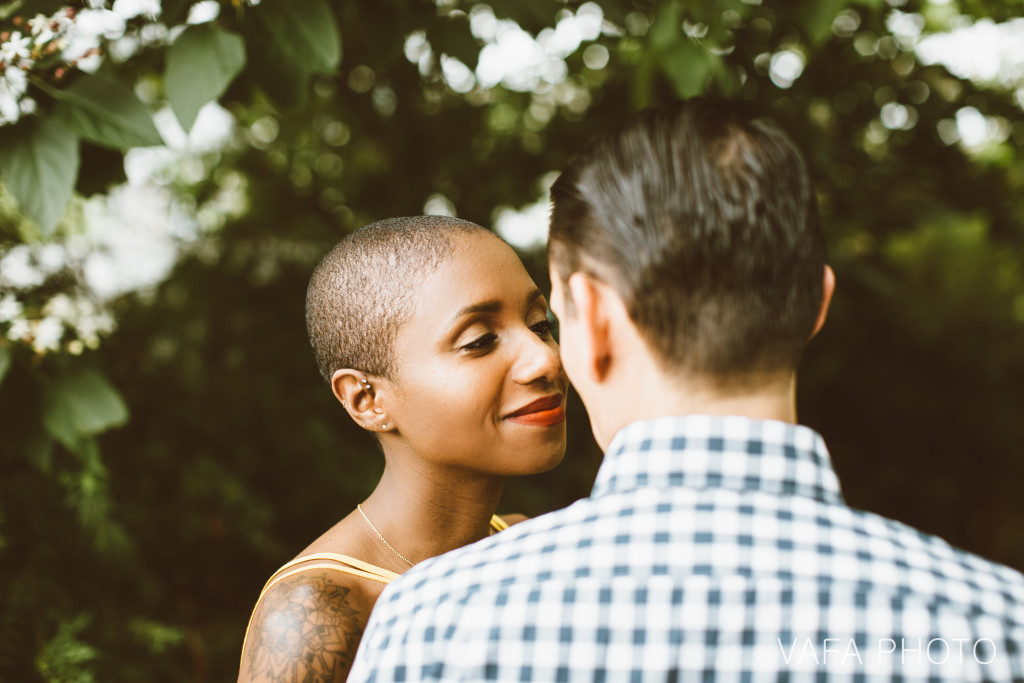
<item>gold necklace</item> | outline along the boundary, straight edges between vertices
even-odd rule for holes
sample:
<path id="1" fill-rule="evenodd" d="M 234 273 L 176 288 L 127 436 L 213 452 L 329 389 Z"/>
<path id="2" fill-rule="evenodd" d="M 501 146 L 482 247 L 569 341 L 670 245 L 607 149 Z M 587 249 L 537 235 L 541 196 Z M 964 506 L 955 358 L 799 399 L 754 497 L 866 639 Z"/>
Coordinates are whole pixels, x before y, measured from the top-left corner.
<path id="1" fill-rule="evenodd" d="M 361 507 L 361 504 L 357 504 L 357 509 L 361 514 L 366 522 L 388 549 L 392 551 L 396 555 L 411 567 L 415 564 L 409 560 L 395 549 L 386 539 L 371 521 Z"/>

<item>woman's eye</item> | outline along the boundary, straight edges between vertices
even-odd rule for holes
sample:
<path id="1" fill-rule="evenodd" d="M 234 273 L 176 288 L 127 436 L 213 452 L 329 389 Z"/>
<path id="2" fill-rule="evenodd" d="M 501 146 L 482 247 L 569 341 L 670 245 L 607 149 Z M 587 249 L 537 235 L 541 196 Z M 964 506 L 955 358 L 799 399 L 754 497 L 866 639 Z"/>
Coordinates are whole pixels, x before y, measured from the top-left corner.
<path id="1" fill-rule="evenodd" d="M 497 341 L 497 335 L 493 333 L 487 333 L 462 346 L 461 349 L 471 351 L 482 350 L 490 347 Z"/>
<path id="2" fill-rule="evenodd" d="M 530 326 L 530 329 L 535 332 L 538 336 L 545 337 L 550 336 L 556 327 L 558 322 L 550 319 L 542 319 Z"/>

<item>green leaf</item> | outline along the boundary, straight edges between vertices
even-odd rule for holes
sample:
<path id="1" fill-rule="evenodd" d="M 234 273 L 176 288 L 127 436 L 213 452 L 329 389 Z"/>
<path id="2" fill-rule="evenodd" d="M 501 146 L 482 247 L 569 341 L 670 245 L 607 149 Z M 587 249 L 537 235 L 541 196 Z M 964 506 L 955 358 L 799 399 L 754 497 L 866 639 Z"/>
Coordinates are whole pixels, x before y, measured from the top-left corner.
<path id="1" fill-rule="evenodd" d="M 23 3 L 10 3 L 21 7 L 15 11 L 25 17 L 31 17 L 40 14 L 51 15 L 67 5 L 63 0 L 28 0 Z"/>
<path id="2" fill-rule="evenodd" d="M 304 106 L 309 94 L 309 85 L 312 74 L 299 65 L 295 65 L 279 46 L 262 24 L 254 23 L 248 27 L 246 39 L 249 67 L 246 74 L 251 74 L 269 97 L 280 107 L 295 109 Z"/>
<path id="3" fill-rule="evenodd" d="M 244 40 L 240 36 L 210 24 L 205 24 L 187 29 L 174 43 L 168 51 L 165 73 L 165 88 L 173 111 L 186 132 L 191 130 L 200 109 L 207 103 L 220 97 L 244 66 L 246 60 Z"/>
<path id="4" fill-rule="evenodd" d="M 711 67 L 712 56 L 701 48 L 694 40 L 684 37 L 661 56 L 661 66 L 673 87 L 676 95 L 681 98 L 689 98 L 703 93 Z"/>
<path id="5" fill-rule="evenodd" d="M 662 3 L 658 10 L 648 34 L 650 46 L 660 51 L 670 49 L 673 45 L 686 38 L 681 29 L 682 17 L 682 9 L 678 3 L 674 1 Z"/>
<path id="6" fill-rule="evenodd" d="M 134 618 L 128 625 L 130 631 L 147 646 L 149 651 L 154 654 L 161 654 L 178 646 L 186 641 L 186 635 L 183 629 L 153 620 L 141 618 Z"/>
<path id="7" fill-rule="evenodd" d="M 639 110 L 650 106 L 654 100 L 655 76 L 658 71 L 658 56 L 652 51 L 644 51 L 640 61 L 631 77 L 631 97 L 633 109 Z"/>
<path id="8" fill-rule="evenodd" d="M 337 22 L 327 0 L 290 0 L 263 3 L 254 10 L 276 43 L 295 65 L 300 66 L 307 72 L 317 74 L 335 74 L 341 59 L 341 38 Z"/>
<path id="9" fill-rule="evenodd" d="M 51 234 L 61 216 L 71 196 L 79 169 L 79 150 L 77 137 L 52 119 L 32 119 L 5 130 L 0 138 L 0 174 L 7 189 L 17 200 L 21 211 L 35 222 L 44 236 Z"/>
<path id="10" fill-rule="evenodd" d="M 475 70 L 479 59 L 480 46 L 471 32 L 468 19 L 465 15 L 454 15 L 456 16 L 439 17 L 428 31 L 428 38 L 432 46 L 440 51 L 458 59 L 471 70 Z"/>
<path id="11" fill-rule="evenodd" d="M 76 450 L 81 444 L 83 439 L 125 423 L 128 418 L 128 409 L 120 394 L 99 371 L 89 368 L 64 376 L 46 388 L 44 395 L 43 423 L 49 435 L 71 450 Z"/>
<path id="12" fill-rule="evenodd" d="M 11 355 L 10 350 L 6 347 L 0 347 L 0 383 L 1 383 L 9 370 L 11 363 Z"/>
<path id="13" fill-rule="evenodd" d="M 90 615 L 84 612 L 71 621 L 65 621 L 58 626 L 57 634 L 43 646 L 36 658 L 36 666 L 43 679 L 49 681 L 67 681 L 77 683 L 91 683 L 96 680 L 91 670 L 91 662 L 99 657 L 98 651 L 81 639 L 81 632 L 85 630 L 91 619 Z"/>
<path id="14" fill-rule="evenodd" d="M 60 100 L 56 109 L 56 114 L 66 126 L 80 137 L 99 145 L 116 149 L 161 145 L 163 141 L 148 110 L 126 83 L 102 74 L 83 76 L 71 86 L 59 93 Z"/>
<path id="15" fill-rule="evenodd" d="M 820 0 L 816 2 L 808 3 L 800 16 L 810 44 L 817 47 L 827 40 L 831 32 L 831 26 L 837 15 L 845 6 L 849 4 L 849 0 Z"/>
<path id="16" fill-rule="evenodd" d="M 55 443 L 51 437 L 36 427 L 23 441 L 21 446 L 26 460 L 36 467 L 38 471 L 48 476 L 52 474 L 53 468 L 53 454 Z"/>
<path id="17" fill-rule="evenodd" d="M 169 26 L 185 23 L 192 5 L 192 0 L 162 0 L 160 18 L 161 22 Z"/>
<path id="18" fill-rule="evenodd" d="M 506 18 L 510 19 L 520 26 L 523 30 L 535 35 L 545 28 L 554 25 L 556 12 L 560 9 L 559 5 L 548 0 L 489 0 L 488 4 L 499 18 Z"/>
<path id="19" fill-rule="evenodd" d="M 12 0 L 11 2 L 0 5 L 0 20 L 7 20 L 22 7 L 23 1 L 21 0 Z"/>

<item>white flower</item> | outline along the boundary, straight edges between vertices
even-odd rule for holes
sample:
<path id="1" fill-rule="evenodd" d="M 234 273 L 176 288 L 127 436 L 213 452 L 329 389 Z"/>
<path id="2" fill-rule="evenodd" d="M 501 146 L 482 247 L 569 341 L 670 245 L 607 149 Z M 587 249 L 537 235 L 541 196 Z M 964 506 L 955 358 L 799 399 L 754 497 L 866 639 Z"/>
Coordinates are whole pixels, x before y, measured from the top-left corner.
<path id="1" fill-rule="evenodd" d="M 63 35 L 74 23 L 74 19 L 68 13 L 68 8 L 66 8 L 56 12 L 49 20 L 51 25 L 56 24 L 56 26 L 54 30 L 56 34 Z"/>
<path id="2" fill-rule="evenodd" d="M 20 341 L 31 335 L 31 328 L 28 321 L 23 318 L 17 318 L 12 323 L 7 333 L 7 337 L 13 341 Z"/>
<path id="3" fill-rule="evenodd" d="M 6 62 L 11 63 L 21 59 L 28 60 L 31 56 L 31 51 L 30 46 L 32 42 L 32 38 L 28 35 L 23 37 L 19 31 L 14 31 L 7 42 L 0 44 L 0 59 Z"/>
<path id="4" fill-rule="evenodd" d="M 111 312 L 103 310 L 105 311 L 98 311 L 93 317 L 94 323 L 98 332 L 105 334 L 107 334 L 113 331 L 115 327 L 115 322 Z"/>
<path id="5" fill-rule="evenodd" d="M 212 21 L 218 17 L 220 13 L 220 4 L 214 0 L 202 0 L 191 7 L 186 23 L 189 24 L 199 24 Z"/>
<path id="6" fill-rule="evenodd" d="M 166 25 L 158 23 L 150 23 L 145 25 L 141 28 L 139 33 L 142 44 L 147 46 L 168 41 L 169 30 Z"/>
<path id="7" fill-rule="evenodd" d="M 13 293 L 9 293 L 2 299 L 0 299 L 0 322 L 11 322 L 20 316 L 23 310 L 23 305 L 14 297 Z"/>
<path id="8" fill-rule="evenodd" d="M 134 35 L 125 35 L 110 42 L 107 47 L 107 51 L 113 60 L 118 63 L 123 63 L 135 55 L 139 51 L 142 46 L 138 37 Z"/>
<path id="9" fill-rule="evenodd" d="M 0 125 L 17 122 L 20 117 L 20 107 L 16 99 L 5 89 L 3 80 L 0 77 Z"/>
<path id="10" fill-rule="evenodd" d="M 60 244 L 47 244 L 40 247 L 34 254 L 38 266 L 48 275 L 58 272 L 67 266 L 68 258 L 65 247 Z"/>
<path id="11" fill-rule="evenodd" d="M 82 266 L 85 283 L 101 300 L 110 299 L 129 292 L 151 287 L 166 278 L 178 258 L 177 236 L 195 233 L 194 223 L 177 202 L 169 189 L 151 185 L 134 186 L 122 185 L 115 188 L 106 196 L 93 196 L 85 205 L 85 220 L 87 229 L 96 242 L 94 249 L 88 254 Z"/>
<path id="12" fill-rule="evenodd" d="M 37 43 L 43 43 L 48 42 L 53 38 L 54 34 L 51 28 L 52 19 L 42 14 L 38 14 L 33 18 L 28 20 L 28 26 L 33 37 Z"/>
<path id="13" fill-rule="evenodd" d="M 17 122 L 21 115 L 19 100 L 27 88 L 27 77 L 23 70 L 16 66 L 8 66 L 0 77 L 0 124 Z"/>
<path id="14" fill-rule="evenodd" d="M 96 52 L 80 58 L 75 62 L 75 66 L 81 71 L 87 73 L 93 73 L 98 70 L 98 69 L 102 63 L 102 55 L 98 52 Z"/>
<path id="15" fill-rule="evenodd" d="M 89 51 L 88 49 L 97 47 L 101 36 L 111 40 L 119 38 L 124 34 L 126 27 L 124 18 L 110 10 L 96 9 L 92 10 L 83 10 L 77 14 L 73 29 L 68 32 L 72 34 L 72 41 L 81 40 L 89 46 L 81 52 Z"/>
<path id="16" fill-rule="evenodd" d="M 26 96 L 19 104 L 19 108 L 21 115 L 33 115 L 37 110 L 37 104 L 35 100 Z"/>
<path id="17" fill-rule="evenodd" d="M 48 317 L 38 322 L 35 326 L 35 338 L 33 342 L 33 347 L 36 352 L 41 353 L 45 351 L 57 351 L 60 347 L 60 341 L 64 333 L 64 327 L 62 322 L 56 318 Z"/>
<path id="18" fill-rule="evenodd" d="M 8 84 L 11 90 L 15 95 L 20 97 L 27 89 L 28 82 L 26 74 L 23 69 L 14 66 L 8 65 L 0 78 Z"/>
<path id="19" fill-rule="evenodd" d="M 85 315 L 78 320 L 75 325 L 75 332 L 86 347 L 93 349 L 99 347 L 99 334 L 108 334 L 114 330 L 114 321 L 112 316 L 106 311 L 100 311 L 89 315 Z"/>
<path id="20" fill-rule="evenodd" d="M 126 20 L 135 18 L 141 15 L 145 15 L 154 20 L 161 12 L 161 5 L 159 0 L 115 0 L 111 10 Z"/>
<path id="21" fill-rule="evenodd" d="M 61 293 L 54 296 L 43 308 L 43 313 L 47 316 L 71 323 L 77 316 L 77 308 L 74 301 L 67 294 Z"/>
<path id="22" fill-rule="evenodd" d="M 27 288 L 41 285 L 45 280 L 45 274 L 33 265 L 31 255 L 31 249 L 26 245 L 19 245 L 10 249 L 0 262 L 0 278 L 15 288 Z"/>
<path id="23" fill-rule="evenodd" d="M 76 20 L 68 25 L 63 41 L 62 59 L 88 73 L 94 72 L 100 65 L 102 58 L 99 53 L 101 37 L 116 38 L 124 34 L 125 26 L 124 19 L 106 9 L 86 9 L 77 13 Z"/>

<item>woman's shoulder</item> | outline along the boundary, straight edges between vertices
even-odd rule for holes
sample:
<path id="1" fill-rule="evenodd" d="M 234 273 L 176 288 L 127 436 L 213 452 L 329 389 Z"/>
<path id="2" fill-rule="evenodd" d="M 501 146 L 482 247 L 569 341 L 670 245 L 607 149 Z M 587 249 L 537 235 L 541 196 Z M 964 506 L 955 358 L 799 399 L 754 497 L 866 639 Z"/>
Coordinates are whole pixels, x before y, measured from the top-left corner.
<path id="1" fill-rule="evenodd" d="M 288 576 L 268 587 L 259 600 L 246 633 L 238 681 L 260 682 L 264 681 L 303 680 L 345 681 L 379 590 L 368 590 L 363 578 L 321 567 L 313 568 Z"/>

